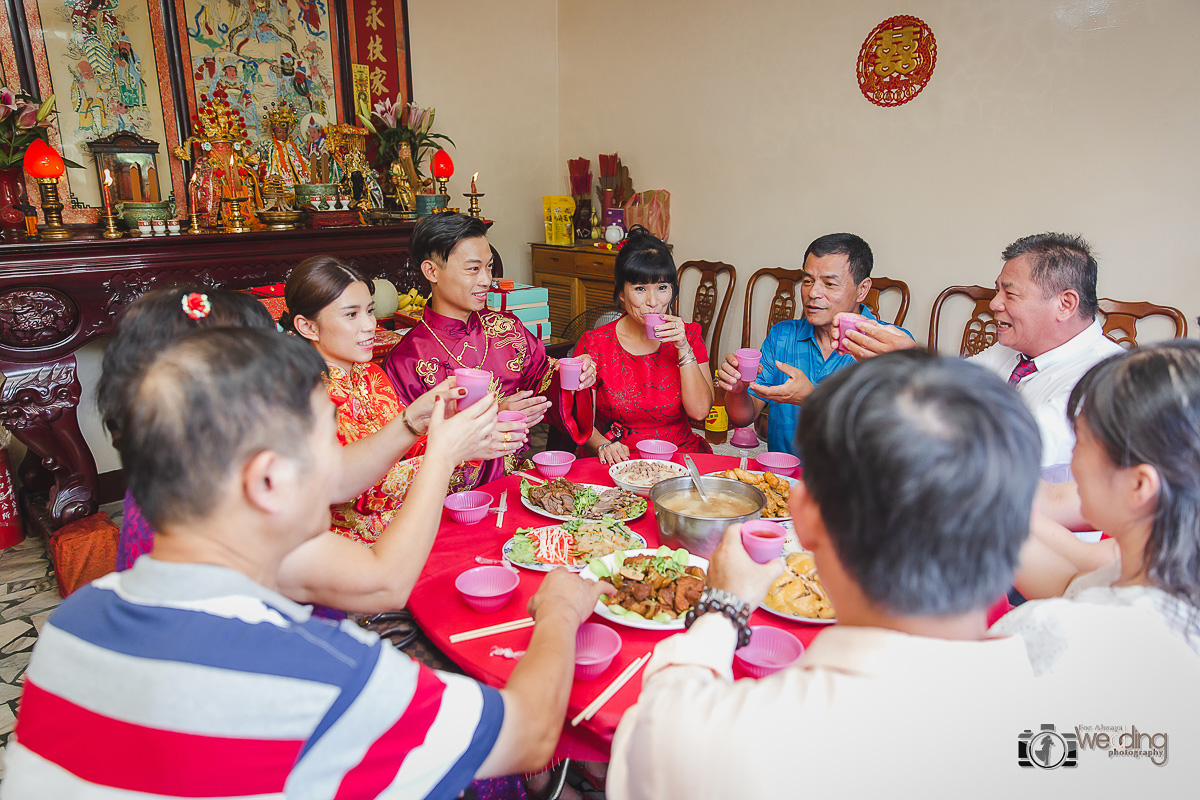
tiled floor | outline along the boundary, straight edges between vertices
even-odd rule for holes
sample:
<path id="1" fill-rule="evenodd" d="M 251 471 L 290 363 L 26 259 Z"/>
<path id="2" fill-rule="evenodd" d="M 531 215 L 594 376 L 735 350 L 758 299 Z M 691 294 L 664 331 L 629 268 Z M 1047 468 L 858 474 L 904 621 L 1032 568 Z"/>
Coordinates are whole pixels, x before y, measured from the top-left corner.
<path id="1" fill-rule="evenodd" d="M 15 722 L 15 716 L 25 672 L 33 646 L 45 620 L 61 601 L 43 541 L 36 538 L 31 538 L 0 553 L 0 746 L 6 744 Z M 0 752 L 0 778 L 3 774 L 3 756 Z"/>

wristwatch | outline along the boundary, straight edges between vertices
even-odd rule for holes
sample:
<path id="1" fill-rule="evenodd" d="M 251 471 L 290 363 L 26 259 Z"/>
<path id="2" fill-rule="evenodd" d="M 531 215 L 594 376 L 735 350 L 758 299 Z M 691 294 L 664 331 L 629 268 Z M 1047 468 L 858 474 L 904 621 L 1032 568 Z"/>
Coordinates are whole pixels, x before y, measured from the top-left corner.
<path id="1" fill-rule="evenodd" d="M 687 612 L 685 619 L 685 628 L 690 628 L 697 618 L 706 613 L 714 611 L 726 616 L 738 630 L 737 648 L 743 647 L 750 642 L 751 632 L 748 621 L 753 609 L 750 603 L 727 591 L 709 587 L 704 589 L 700 599 L 693 608 Z"/>

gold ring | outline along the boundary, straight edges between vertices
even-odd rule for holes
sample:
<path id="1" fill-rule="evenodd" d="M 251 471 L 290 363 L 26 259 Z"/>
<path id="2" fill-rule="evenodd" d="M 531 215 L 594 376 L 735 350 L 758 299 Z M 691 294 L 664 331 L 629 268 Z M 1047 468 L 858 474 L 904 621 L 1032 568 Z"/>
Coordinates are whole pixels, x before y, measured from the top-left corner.
<path id="1" fill-rule="evenodd" d="M 503 441 L 506 445 L 510 442 L 511 438 L 511 436 L 509 432 L 505 432 L 504 435 Z"/>

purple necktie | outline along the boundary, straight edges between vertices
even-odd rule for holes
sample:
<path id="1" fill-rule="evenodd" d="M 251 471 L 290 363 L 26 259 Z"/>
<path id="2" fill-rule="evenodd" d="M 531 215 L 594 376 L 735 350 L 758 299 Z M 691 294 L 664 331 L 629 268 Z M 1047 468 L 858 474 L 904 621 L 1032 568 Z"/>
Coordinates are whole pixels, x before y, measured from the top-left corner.
<path id="1" fill-rule="evenodd" d="M 1021 355 L 1018 363 L 1011 374 L 1008 380 L 1009 385 L 1014 386 L 1018 384 L 1023 378 L 1035 372 L 1037 369 L 1033 359 Z"/>

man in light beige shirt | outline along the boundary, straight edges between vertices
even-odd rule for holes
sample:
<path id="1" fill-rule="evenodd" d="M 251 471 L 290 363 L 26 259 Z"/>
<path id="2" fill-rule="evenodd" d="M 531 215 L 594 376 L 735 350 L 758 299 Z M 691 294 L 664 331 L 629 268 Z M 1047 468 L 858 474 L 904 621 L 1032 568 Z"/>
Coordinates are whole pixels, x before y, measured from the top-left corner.
<path id="1" fill-rule="evenodd" d="M 733 609 L 699 615 L 687 632 L 660 643 L 646 669 L 640 700 L 624 717 L 614 738 L 607 796 L 613 800 L 688 798 L 863 797 L 869 792 L 946 796 L 947 789 L 993 790 L 992 775 L 1021 782 L 1029 777 L 1016 764 L 1017 735 L 1046 721 L 1022 712 L 1032 672 L 1020 639 L 986 639 L 986 608 L 1009 587 L 1018 550 L 1026 535 L 1039 466 L 1040 444 L 1036 423 L 1018 395 L 982 367 L 913 350 L 873 358 L 831 376 L 813 391 L 802 415 L 796 440 L 805 464 L 803 487 L 792 491 L 791 508 L 802 544 L 813 552 L 820 576 L 837 610 L 839 624 L 821 634 L 794 666 L 763 680 L 732 682 L 731 661 L 738 638 L 737 610 L 760 599 L 780 573 L 780 564 L 756 565 L 741 546 L 739 526 L 731 526 L 712 560 L 705 600 L 716 598 Z"/>

